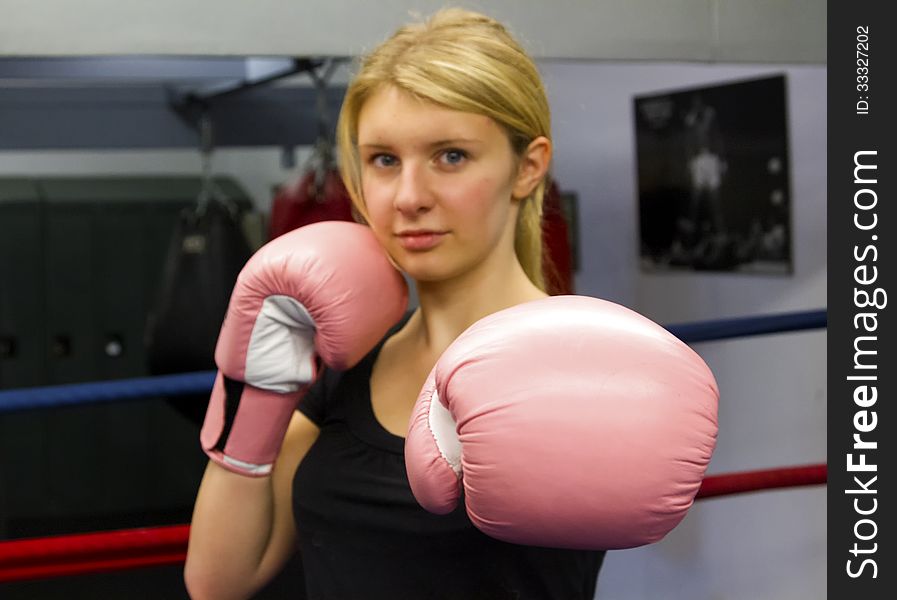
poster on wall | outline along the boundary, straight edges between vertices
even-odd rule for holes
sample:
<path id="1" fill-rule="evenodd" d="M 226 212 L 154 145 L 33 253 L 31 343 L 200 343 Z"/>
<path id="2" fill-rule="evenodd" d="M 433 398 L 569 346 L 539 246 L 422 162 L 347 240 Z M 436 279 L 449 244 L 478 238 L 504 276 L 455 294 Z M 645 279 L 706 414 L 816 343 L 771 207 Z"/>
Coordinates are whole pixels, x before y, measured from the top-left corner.
<path id="1" fill-rule="evenodd" d="M 786 106 L 786 80 L 784 74 L 744 81 L 635 96 L 634 101 L 636 139 L 641 266 L 644 271 L 716 271 L 790 275 L 792 271 L 792 228 Z"/>

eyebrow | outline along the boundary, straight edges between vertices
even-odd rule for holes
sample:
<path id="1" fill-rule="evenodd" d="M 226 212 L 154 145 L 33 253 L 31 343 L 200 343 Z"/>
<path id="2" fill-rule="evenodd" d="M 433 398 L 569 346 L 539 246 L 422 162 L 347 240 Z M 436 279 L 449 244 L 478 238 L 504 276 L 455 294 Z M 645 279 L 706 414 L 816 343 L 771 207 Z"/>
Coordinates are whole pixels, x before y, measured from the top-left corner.
<path id="1" fill-rule="evenodd" d="M 449 139 L 438 140 L 428 144 L 427 147 L 432 149 L 438 147 L 456 144 L 481 144 L 484 142 L 478 139 L 464 138 L 451 138 Z M 378 150 L 388 150 L 392 148 L 392 146 L 385 144 L 366 143 L 364 144 L 359 144 L 359 148 Z"/>

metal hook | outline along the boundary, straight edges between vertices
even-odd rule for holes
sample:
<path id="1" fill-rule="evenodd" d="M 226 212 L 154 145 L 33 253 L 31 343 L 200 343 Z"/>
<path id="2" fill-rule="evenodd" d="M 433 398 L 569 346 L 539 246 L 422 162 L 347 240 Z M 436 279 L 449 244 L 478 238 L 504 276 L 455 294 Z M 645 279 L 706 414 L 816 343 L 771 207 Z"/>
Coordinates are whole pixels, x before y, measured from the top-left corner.
<path id="1" fill-rule="evenodd" d="M 213 125 L 208 104 L 203 102 L 198 122 L 201 160 L 201 184 L 199 196 L 197 200 L 196 214 L 201 217 L 206 213 L 210 202 L 215 201 L 226 208 L 232 217 L 236 217 L 239 211 L 235 203 L 221 189 L 214 180 L 212 170 L 212 154 L 214 150 L 214 136 Z"/>
<path id="2" fill-rule="evenodd" d="M 312 156 L 309 161 L 308 167 L 314 169 L 314 178 L 312 196 L 316 201 L 324 202 L 324 188 L 328 171 L 334 167 L 334 158 L 333 141 L 331 137 L 331 121 L 328 111 L 327 90 L 328 84 L 339 62 L 333 58 L 325 58 L 318 68 L 313 68 L 308 71 L 316 90 L 316 110 L 318 134 Z"/>

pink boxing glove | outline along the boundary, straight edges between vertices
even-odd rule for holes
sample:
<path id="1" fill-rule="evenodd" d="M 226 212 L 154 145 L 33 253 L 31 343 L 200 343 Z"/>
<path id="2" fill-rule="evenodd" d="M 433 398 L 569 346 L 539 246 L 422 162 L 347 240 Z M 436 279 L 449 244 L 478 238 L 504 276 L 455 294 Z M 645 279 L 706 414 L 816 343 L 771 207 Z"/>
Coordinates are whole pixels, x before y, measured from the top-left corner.
<path id="1" fill-rule="evenodd" d="M 367 227 L 354 223 L 331 221 L 309 225 L 280 236 L 260 249 L 246 264 L 236 282 L 217 343 L 215 357 L 219 369 L 201 433 L 201 444 L 211 459 L 231 471 L 250 476 L 269 475 L 280 448 L 291 417 L 302 396 L 317 376 L 319 359 L 332 368 L 345 370 L 363 358 L 401 317 L 407 307 L 407 286 Z"/>
<path id="2" fill-rule="evenodd" d="M 493 538 L 519 544 L 576 549 L 610 549 L 634 547 L 660 540 L 682 520 L 693 501 L 716 444 L 718 389 L 710 369 L 694 351 L 659 325 L 619 305 L 589 297 L 557 296 L 518 305 L 483 318 L 465 331 L 439 358 L 415 405 L 405 446 L 406 465 L 413 494 L 426 510 L 442 514 L 454 510 L 463 489 L 467 512 L 473 524 Z"/>

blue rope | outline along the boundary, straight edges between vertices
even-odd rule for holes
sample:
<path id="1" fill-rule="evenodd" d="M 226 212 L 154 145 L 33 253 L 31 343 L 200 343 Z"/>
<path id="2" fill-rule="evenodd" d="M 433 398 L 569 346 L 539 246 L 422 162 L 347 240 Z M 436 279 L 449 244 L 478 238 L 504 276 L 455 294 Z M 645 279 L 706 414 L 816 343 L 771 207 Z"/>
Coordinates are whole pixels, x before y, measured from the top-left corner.
<path id="1" fill-rule="evenodd" d="M 208 394 L 212 387 L 216 374 L 215 370 L 193 373 L 44 387 L 39 387 L 0 391 L 0 413 L 41 408 L 146 398 L 156 396 L 171 396 L 191 394 Z M 827 327 L 827 314 L 825 310 L 678 324 L 665 326 L 671 333 L 687 343 L 691 343 L 765 334 L 823 328 Z"/>
<path id="2" fill-rule="evenodd" d="M 786 313 L 774 315 L 705 321 L 664 326 L 672 333 L 686 343 L 692 343 L 766 334 L 824 328 L 827 326 L 827 310 L 815 310 L 817 311 Z"/>
<path id="3" fill-rule="evenodd" d="M 215 371 L 202 372 L 87 383 L 16 389 L 7 391 L 0 391 L 0 414 L 20 410 L 106 402 L 150 397 L 159 395 L 170 396 L 198 393 L 209 394 L 216 375 Z"/>

